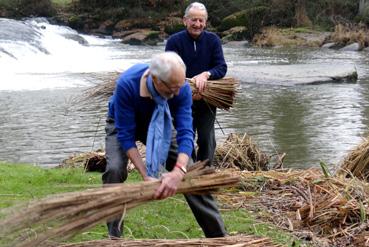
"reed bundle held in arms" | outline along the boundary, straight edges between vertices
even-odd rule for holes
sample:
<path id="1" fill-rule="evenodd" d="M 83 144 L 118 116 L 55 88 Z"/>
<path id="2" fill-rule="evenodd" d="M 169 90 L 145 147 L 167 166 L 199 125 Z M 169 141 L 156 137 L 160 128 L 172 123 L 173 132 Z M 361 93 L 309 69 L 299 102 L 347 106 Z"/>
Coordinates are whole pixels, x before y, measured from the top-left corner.
<path id="1" fill-rule="evenodd" d="M 230 77 L 227 77 L 222 79 L 216 80 L 209 80 L 207 86 L 204 92 L 200 93 L 204 100 L 210 104 L 215 106 L 221 109 L 228 110 L 232 107 L 239 83 L 235 79 Z M 90 88 L 85 91 L 85 99 L 92 100 L 96 99 L 100 100 L 104 99 L 105 100 L 113 94 L 115 87 L 118 74 L 114 74 L 114 80 L 113 78 L 103 83 L 94 86 Z M 193 79 L 188 79 L 193 92 L 194 93 L 198 92 L 195 86 Z"/>
<path id="2" fill-rule="evenodd" d="M 64 245 L 60 247 L 120 247 L 122 246 L 129 247 L 154 246 L 159 247 L 159 246 L 166 247 L 178 247 L 176 246 L 185 247 L 197 247 L 205 247 L 203 246 L 209 247 L 230 246 L 239 247 L 277 247 L 280 245 L 273 244 L 270 239 L 261 237 L 240 235 L 241 236 L 233 236 L 221 238 L 193 239 L 177 239 L 173 240 L 163 239 L 137 240 L 109 240 L 89 241 L 80 243 Z"/>
<path id="3" fill-rule="evenodd" d="M 39 246 L 46 244 L 47 240 L 56 240 L 66 239 L 72 236 L 78 232 L 89 228 L 107 219 L 123 215 L 129 209 L 149 201 L 154 200 L 153 196 L 156 190 L 160 185 L 160 181 L 151 181 L 132 184 L 127 184 L 95 188 L 85 191 L 60 194 L 52 197 L 36 201 L 23 208 L 16 210 L 0 221 L 0 236 L 5 236 L 1 238 L 0 242 L 6 246 L 22 246 L 26 247 Z M 234 185 L 239 182 L 238 176 L 227 173 L 215 173 L 214 169 L 205 166 L 205 162 L 198 162 L 192 167 L 178 187 L 177 193 L 196 193 Z"/>
<path id="4" fill-rule="evenodd" d="M 207 86 L 204 92 L 199 93 L 198 90 L 195 85 L 194 79 L 188 79 L 190 83 L 191 88 L 194 94 L 198 93 L 203 97 L 205 101 L 212 105 L 224 110 L 229 110 L 233 105 L 234 99 L 236 95 L 237 89 L 239 85 L 235 79 L 231 77 L 226 77 L 221 79 L 215 80 L 210 80 L 207 82 Z"/>

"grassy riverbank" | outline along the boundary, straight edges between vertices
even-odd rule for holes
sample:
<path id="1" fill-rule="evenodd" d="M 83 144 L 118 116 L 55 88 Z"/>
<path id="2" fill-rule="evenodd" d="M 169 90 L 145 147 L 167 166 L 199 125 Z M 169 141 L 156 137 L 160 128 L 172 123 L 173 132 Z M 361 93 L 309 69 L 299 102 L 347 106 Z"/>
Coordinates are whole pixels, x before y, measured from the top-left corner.
<path id="1" fill-rule="evenodd" d="M 6 208 L 35 199 L 58 193 L 85 189 L 92 186 L 100 186 L 101 173 L 85 173 L 82 168 L 71 168 L 45 169 L 35 166 L 14 164 L 0 163 L 0 208 Z M 203 237 L 201 229 L 198 226 L 182 196 L 178 196 L 161 201 L 156 201 L 133 209 L 127 214 L 125 222 L 125 237 L 131 239 L 163 239 L 192 238 Z M 243 233 L 270 237 L 274 242 L 279 243 L 285 246 L 291 246 L 294 240 L 289 234 L 282 231 L 271 225 L 258 221 L 252 213 L 245 210 L 226 210 L 226 205 L 223 205 L 221 211 L 227 227 L 228 232 L 233 235 Z M 81 233 L 73 238 L 71 242 L 99 239 L 104 239 L 107 237 L 105 224 L 102 223 L 86 232 Z M 134 182 L 141 181 L 137 173 L 134 172 L 129 175 L 129 182 Z"/>

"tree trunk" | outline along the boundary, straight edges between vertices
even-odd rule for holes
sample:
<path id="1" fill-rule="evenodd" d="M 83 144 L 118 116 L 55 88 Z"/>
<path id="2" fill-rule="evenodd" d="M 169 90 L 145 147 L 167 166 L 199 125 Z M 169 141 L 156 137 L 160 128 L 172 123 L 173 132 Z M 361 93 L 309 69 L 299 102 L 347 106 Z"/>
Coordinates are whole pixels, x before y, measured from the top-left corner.
<path id="1" fill-rule="evenodd" d="M 295 4 L 295 12 L 296 26 L 304 26 L 311 27 L 312 25 L 312 24 L 306 12 L 306 0 L 297 0 Z"/>

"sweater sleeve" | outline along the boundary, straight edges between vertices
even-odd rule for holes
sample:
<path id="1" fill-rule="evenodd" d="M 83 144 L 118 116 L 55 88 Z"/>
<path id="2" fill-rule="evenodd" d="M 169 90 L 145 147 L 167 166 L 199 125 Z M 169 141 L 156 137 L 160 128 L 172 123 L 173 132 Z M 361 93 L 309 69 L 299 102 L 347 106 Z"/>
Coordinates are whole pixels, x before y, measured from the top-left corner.
<path id="1" fill-rule="evenodd" d="M 194 138 L 192 112 L 192 94 L 191 89 L 187 81 L 185 85 L 181 90 L 181 92 L 176 100 L 175 108 L 174 113 L 174 123 L 177 133 L 178 153 L 186 153 L 190 158 L 194 147 Z"/>
<path id="2" fill-rule="evenodd" d="M 227 69 L 227 65 L 225 61 L 222 46 L 221 41 L 218 36 L 217 37 L 214 33 L 214 41 L 212 51 L 212 57 L 213 65 L 211 69 L 208 71 L 212 74 L 211 75 L 210 79 L 214 80 L 222 78 L 226 75 Z"/>
<path id="3" fill-rule="evenodd" d="M 124 87 L 119 83 L 117 83 L 117 87 L 115 92 L 114 111 L 115 126 L 117 130 L 117 138 L 123 150 L 126 152 L 132 147 L 136 147 L 135 140 L 135 131 L 136 127 L 134 106 L 133 104 L 134 100 L 132 95 L 135 95 L 129 91 L 133 90 L 129 87 Z M 124 78 L 120 78 L 120 80 L 124 80 Z"/>

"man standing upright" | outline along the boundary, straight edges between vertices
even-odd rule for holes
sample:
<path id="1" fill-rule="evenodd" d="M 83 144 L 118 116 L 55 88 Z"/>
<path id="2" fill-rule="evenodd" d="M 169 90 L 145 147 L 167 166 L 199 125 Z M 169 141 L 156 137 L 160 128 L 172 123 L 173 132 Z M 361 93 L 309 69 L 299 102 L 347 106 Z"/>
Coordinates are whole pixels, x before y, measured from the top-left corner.
<path id="1" fill-rule="evenodd" d="M 168 39 L 165 50 L 177 52 L 187 66 L 186 77 L 194 79 L 197 88 L 199 92 L 203 92 L 207 86 L 207 80 L 211 79 L 216 80 L 224 77 L 227 71 L 227 66 L 224 58 L 221 41 L 216 34 L 204 30 L 206 26 L 208 15 L 206 8 L 202 3 L 194 2 L 186 8 L 183 20 L 186 29 L 173 35 Z M 197 160 L 204 160 L 208 159 L 211 165 L 213 161 L 216 146 L 214 125 L 216 116 L 216 107 L 208 104 L 198 95 L 194 95 L 193 100 L 194 100 L 192 108 L 193 114 L 193 127 L 198 136 L 197 142 L 198 148 L 197 154 L 192 156 Z"/>
<path id="2" fill-rule="evenodd" d="M 224 58 L 221 41 L 217 35 L 211 32 L 205 31 L 208 14 L 206 8 L 202 3 L 194 2 L 186 8 L 183 20 L 186 29 L 177 33 L 172 35 L 167 41 L 165 51 L 175 51 L 182 59 L 186 66 L 186 77 L 194 79 L 197 88 L 199 92 L 203 92 L 207 88 L 207 79 L 219 79 L 224 77 L 227 71 L 227 66 Z M 216 107 L 210 105 L 202 99 L 200 95 L 196 93 L 193 97 L 192 111 L 193 119 L 193 129 L 198 136 L 197 140 L 198 150 L 196 154 L 193 150 L 192 157 L 196 160 L 204 160 L 208 159 L 211 165 L 213 161 L 216 145 L 214 125 L 216 116 Z M 222 237 L 226 235 L 224 224 L 217 207 L 211 194 L 199 196 L 192 195 L 191 200 L 196 201 L 196 204 L 207 204 L 209 208 L 201 213 L 206 221 L 200 219 L 198 210 L 190 205 L 192 210 L 200 225 L 204 229 L 204 225 L 208 225 L 211 221 L 212 227 L 211 234 L 205 232 L 206 237 Z"/>

